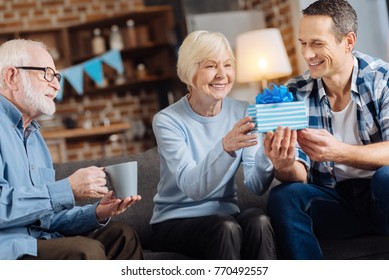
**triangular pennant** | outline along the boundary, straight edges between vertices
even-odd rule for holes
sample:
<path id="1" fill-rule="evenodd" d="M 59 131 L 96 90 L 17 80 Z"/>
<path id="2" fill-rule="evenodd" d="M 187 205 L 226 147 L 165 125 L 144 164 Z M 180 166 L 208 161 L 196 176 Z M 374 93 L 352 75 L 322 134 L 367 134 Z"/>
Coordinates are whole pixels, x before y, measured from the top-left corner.
<path id="1" fill-rule="evenodd" d="M 102 55 L 101 56 L 102 61 L 108 65 L 116 70 L 119 74 L 123 74 L 124 72 L 124 67 L 122 61 L 121 55 L 119 51 L 117 50 L 111 50 Z"/>
<path id="2" fill-rule="evenodd" d="M 83 95 L 83 65 L 75 65 L 71 67 L 63 70 L 62 71 L 62 76 L 67 79 L 70 84 L 79 95 Z"/>
<path id="3" fill-rule="evenodd" d="M 102 62 L 100 56 L 95 58 L 87 61 L 82 64 L 84 69 L 84 70 L 88 75 L 97 85 L 101 87 L 104 86 L 104 77 L 103 73 Z"/>

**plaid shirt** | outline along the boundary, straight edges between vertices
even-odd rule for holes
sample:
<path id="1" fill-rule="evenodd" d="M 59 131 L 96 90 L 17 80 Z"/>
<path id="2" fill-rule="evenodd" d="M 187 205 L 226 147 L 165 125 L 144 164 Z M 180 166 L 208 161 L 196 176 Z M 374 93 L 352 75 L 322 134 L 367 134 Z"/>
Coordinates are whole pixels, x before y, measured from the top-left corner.
<path id="1" fill-rule="evenodd" d="M 358 52 L 354 52 L 354 65 L 351 84 L 351 94 L 352 102 L 355 102 L 357 106 L 357 116 L 359 132 L 359 136 L 363 144 L 365 145 L 389 140 L 389 64 L 379 59 Z M 331 124 L 332 113 L 330 103 L 323 86 L 322 78 L 316 79 L 311 78 L 308 71 L 302 75 L 292 79 L 287 82 L 287 86 L 294 96 L 295 100 L 305 100 L 306 104 L 309 109 L 309 128 L 321 129 L 325 129 L 333 134 L 332 123 Z M 298 148 L 298 159 L 310 167 L 308 173 L 308 182 L 318 185 L 332 187 L 336 186 L 336 179 L 333 174 L 334 162 L 317 162 L 311 161 L 303 151 Z"/>

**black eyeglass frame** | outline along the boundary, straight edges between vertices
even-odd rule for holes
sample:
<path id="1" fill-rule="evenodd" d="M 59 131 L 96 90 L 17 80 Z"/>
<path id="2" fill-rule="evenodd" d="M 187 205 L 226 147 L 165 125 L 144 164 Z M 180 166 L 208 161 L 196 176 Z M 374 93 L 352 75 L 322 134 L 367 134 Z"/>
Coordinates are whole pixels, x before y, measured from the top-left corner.
<path id="1" fill-rule="evenodd" d="M 45 80 L 49 81 L 47 82 L 52 82 L 55 76 L 56 79 L 57 77 L 58 82 L 60 82 L 62 77 L 63 76 L 59 73 L 54 71 L 54 69 L 50 67 L 42 67 L 24 66 L 17 66 L 14 68 L 25 70 L 35 70 L 44 71 L 45 74 L 44 75 Z M 47 75 L 47 70 L 49 69 L 54 73 L 50 81 Z"/>

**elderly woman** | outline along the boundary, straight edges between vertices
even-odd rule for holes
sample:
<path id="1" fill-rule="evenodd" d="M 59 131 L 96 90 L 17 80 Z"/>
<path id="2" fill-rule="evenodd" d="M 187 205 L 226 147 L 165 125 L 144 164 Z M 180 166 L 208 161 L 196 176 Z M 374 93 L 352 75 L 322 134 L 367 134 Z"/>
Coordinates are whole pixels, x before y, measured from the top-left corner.
<path id="1" fill-rule="evenodd" d="M 187 36 L 180 48 L 177 65 L 178 77 L 188 86 L 188 95 L 156 114 L 153 121 L 153 128 L 157 141 L 161 162 L 161 176 L 155 200 L 154 212 L 151 221 L 153 231 L 152 240 L 153 250 L 177 252 L 201 259 L 276 259 L 274 234 L 268 218 L 261 209 L 255 208 L 241 212 L 237 204 L 237 190 L 234 176 L 240 164 L 244 166 L 245 186 L 258 195 L 263 194 L 269 186 L 272 175 L 270 164 L 259 145 L 256 134 L 250 133 L 254 126 L 247 114 L 247 103 L 227 97 L 233 86 L 235 75 L 235 57 L 227 40 L 222 34 L 203 31 L 196 31 Z"/>

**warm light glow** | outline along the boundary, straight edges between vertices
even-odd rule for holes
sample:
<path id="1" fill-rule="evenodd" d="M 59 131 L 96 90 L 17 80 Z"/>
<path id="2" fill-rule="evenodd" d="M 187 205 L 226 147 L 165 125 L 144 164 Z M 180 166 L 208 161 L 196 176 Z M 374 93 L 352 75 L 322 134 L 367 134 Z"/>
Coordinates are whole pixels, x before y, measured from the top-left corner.
<path id="1" fill-rule="evenodd" d="M 260 70 L 264 70 L 266 68 L 267 64 L 267 60 L 263 58 L 259 58 L 257 64 Z"/>
<path id="2" fill-rule="evenodd" d="M 279 30 L 275 28 L 269 28 L 246 32 L 238 35 L 236 43 L 237 78 L 237 82 L 255 82 L 263 80 L 273 79 L 290 75 L 292 70 L 282 38 Z"/>

